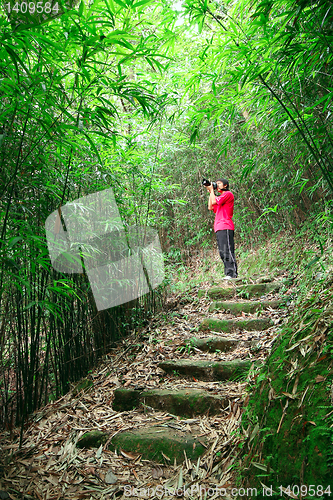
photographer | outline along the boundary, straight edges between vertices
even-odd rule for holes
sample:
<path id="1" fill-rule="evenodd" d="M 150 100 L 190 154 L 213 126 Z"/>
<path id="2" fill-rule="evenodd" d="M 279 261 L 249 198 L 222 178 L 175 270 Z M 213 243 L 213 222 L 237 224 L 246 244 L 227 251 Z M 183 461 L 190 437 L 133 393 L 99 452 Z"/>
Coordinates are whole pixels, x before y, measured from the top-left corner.
<path id="1" fill-rule="evenodd" d="M 207 181 L 204 180 L 203 183 L 210 194 L 208 202 L 208 209 L 214 211 L 215 215 L 214 230 L 216 234 L 217 242 L 221 258 L 224 264 L 225 275 L 225 279 L 237 278 L 237 265 L 234 250 L 234 224 L 232 219 L 234 206 L 234 195 L 230 192 L 228 179 L 218 179 L 215 183 L 207 185 Z M 216 197 L 214 193 L 214 186 L 221 195 Z"/>

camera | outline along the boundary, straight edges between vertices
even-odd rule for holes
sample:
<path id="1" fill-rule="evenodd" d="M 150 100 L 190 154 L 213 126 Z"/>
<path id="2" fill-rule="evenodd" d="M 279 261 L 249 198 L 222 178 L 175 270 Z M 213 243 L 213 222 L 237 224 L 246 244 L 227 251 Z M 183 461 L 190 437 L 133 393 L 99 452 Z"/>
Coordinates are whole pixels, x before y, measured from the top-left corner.
<path id="1" fill-rule="evenodd" d="M 215 190 L 217 189 L 217 184 L 216 182 L 212 182 L 212 183 L 208 180 L 204 178 L 202 181 L 202 185 L 204 186 L 208 186 L 212 185 Z"/>

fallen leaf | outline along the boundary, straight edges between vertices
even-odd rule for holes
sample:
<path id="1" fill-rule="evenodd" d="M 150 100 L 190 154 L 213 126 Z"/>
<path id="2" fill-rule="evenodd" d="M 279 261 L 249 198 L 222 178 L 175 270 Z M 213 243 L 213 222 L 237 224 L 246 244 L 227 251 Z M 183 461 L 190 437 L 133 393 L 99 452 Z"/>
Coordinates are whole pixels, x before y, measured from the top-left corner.
<path id="1" fill-rule="evenodd" d="M 123 451 L 125 450 L 120 449 L 119 452 L 120 450 L 121 455 L 123 455 L 126 459 L 131 460 L 136 460 L 142 454 L 136 454 L 129 452 Z"/>
<path id="2" fill-rule="evenodd" d="M 317 383 L 322 382 L 326 380 L 326 377 L 324 377 L 321 375 L 317 375 L 315 379 L 316 384 Z"/>
<path id="3" fill-rule="evenodd" d="M 108 484 L 115 484 L 118 480 L 117 478 L 111 469 L 109 469 L 105 476 L 105 482 Z"/>
<path id="4" fill-rule="evenodd" d="M 153 478 L 154 479 L 158 479 L 163 476 L 163 471 L 161 467 L 157 467 L 152 469 L 151 474 Z"/>
<path id="5" fill-rule="evenodd" d="M 98 459 L 101 458 L 103 448 L 103 444 L 101 444 L 97 451 L 95 456 L 97 460 Z"/>
<path id="6" fill-rule="evenodd" d="M 282 390 L 282 394 L 292 399 L 295 399 L 295 396 L 287 392 L 283 392 Z"/>

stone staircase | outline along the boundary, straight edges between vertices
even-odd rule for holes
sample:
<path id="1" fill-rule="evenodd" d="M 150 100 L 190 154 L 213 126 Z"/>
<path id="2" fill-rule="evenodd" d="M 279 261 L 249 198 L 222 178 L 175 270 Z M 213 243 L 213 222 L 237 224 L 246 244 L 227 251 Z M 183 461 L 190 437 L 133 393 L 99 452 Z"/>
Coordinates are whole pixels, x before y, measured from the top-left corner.
<path id="1" fill-rule="evenodd" d="M 271 319 L 265 316 L 267 309 L 271 311 L 280 307 L 283 302 L 279 299 L 266 297 L 278 293 L 281 283 L 272 281 L 268 278 L 261 278 L 260 282 L 252 284 L 243 284 L 241 280 L 234 280 L 206 290 L 199 290 L 199 298 L 209 304 L 208 312 L 209 316 L 202 320 L 197 330 L 201 337 L 187 336 L 182 343 L 179 356 L 174 354 L 171 359 L 165 359 L 157 364 L 162 374 L 162 381 L 156 389 L 136 388 L 119 388 L 114 391 L 113 409 L 120 412 L 129 411 L 143 406 L 166 412 L 171 415 L 187 419 L 202 415 L 212 416 L 220 414 L 230 403 L 230 397 L 224 387 L 245 381 L 250 369 L 263 363 L 263 358 L 257 358 L 251 351 L 265 332 L 274 325 Z M 171 460 L 184 458 L 182 450 L 186 448 L 187 457 L 193 460 L 206 450 L 201 440 L 197 440 L 183 430 L 183 435 L 179 429 L 170 430 L 170 424 L 168 429 L 155 427 L 153 431 L 145 428 L 118 434 L 111 441 L 111 449 L 120 448 L 142 454 L 143 458 L 161 461 L 166 456 Z M 170 388 L 170 379 L 168 378 L 168 388 L 163 388 L 163 380 L 166 376 L 173 381 L 183 380 L 183 388 Z M 235 353 L 240 345 L 243 349 L 242 358 L 235 357 Z M 250 340 L 244 340 L 244 335 L 250 335 Z M 244 359 L 244 346 L 247 350 L 247 355 Z M 205 389 L 205 383 L 210 384 L 209 388 Z M 178 419 L 176 426 L 183 421 Z M 187 358 L 183 357 L 184 353 L 188 354 Z M 241 399 L 238 394 L 237 401 Z"/>
<path id="2" fill-rule="evenodd" d="M 276 337 L 277 325 L 287 313 L 278 294 L 281 283 L 264 277 L 249 284 L 238 279 L 205 290 L 194 290 L 169 300 L 162 312 L 154 317 L 140 333 L 134 332 L 116 345 L 90 375 L 56 402 L 51 402 L 33 416 L 22 434 L 22 447 L 18 449 L 19 429 L 15 439 L 8 437 L 1 443 L 13 459 L 0 480 L 0 498 L 56 498 L 97 500 L 111 498 L 134 500 L 141 498 L 225 498 L 229 500 L 236 498 L 232 491 L 236 485 L 234 468 L 240 453 L 238 430 L 241 423 L 242 412 L 249 398 L 246 388 L 255 380 L 260 364 L 264 362 Z"/>

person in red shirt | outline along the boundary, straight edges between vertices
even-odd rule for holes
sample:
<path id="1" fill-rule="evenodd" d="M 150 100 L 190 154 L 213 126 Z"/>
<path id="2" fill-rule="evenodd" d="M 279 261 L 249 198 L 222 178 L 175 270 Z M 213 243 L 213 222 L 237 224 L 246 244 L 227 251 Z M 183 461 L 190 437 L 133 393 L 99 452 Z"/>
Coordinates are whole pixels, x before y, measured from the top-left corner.
<path id="1" fill-rule="evenodd" d="M 217 189 L 221 194 L 220 196 L 216 197 L 214 193 L 214 189 L 212 185 L 205 187 L 210 194 L 208 202 L 208 209 L 214 211 L 215 215 L 214 228 L 216 235 L 220 256 L 224 264 L 225 276 L 226 279 L 235 278 L 237 277 L 237 266 L 234 248 L 234 224 L 232 219 L 234 206 L 234 195 L 230 192 L 228 179 L 219 179 L 216 181 Z"/>

